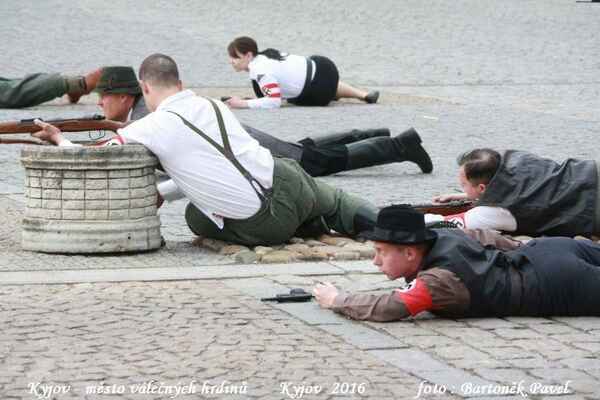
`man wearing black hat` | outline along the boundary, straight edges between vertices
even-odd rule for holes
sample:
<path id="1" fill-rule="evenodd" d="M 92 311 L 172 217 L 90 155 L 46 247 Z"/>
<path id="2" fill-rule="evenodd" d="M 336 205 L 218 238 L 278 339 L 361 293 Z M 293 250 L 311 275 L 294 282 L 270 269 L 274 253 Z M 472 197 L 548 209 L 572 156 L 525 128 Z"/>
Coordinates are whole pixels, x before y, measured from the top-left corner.
<path id="1" fill-rule="evenodd" d="M 430 157 L 421 145 L 421 138 L 413 128 L 391 139 L 389 129 L 352 130 L 333 134 L 318 138 L 306 138 L 297 143 L 287 142 L 247 125 L 243 124 L 244 129 L 256 140 L 276 157 L 295 159 L 311 176 L 322 176 L 344 171 L 397 162 L 408 161 L 416 163 L 424 173 L 430 173 L 433 168 Z M 101 96 L 98 103 L 107 119 L 123 122 L 139 119 L 148 114 L 134 70 L 127 66 L 112 66 L 104 68 L 95 91 Z"/>
<path id="2" fill-rule="evenodd" d="M 424 216 L 406 205 L 386 207 L 380 211 L 375 228 L 363 236 L 374 241 L 376 252 L 374 264 L 391 279 L 406 278 L 408 286 L 383 295 L 349 294 L 338 291 L 332 284 L 319 284 L 314 289 L 315 297 L 321 306 L 360 320 L 385 321 L 397 320 L 426 311 L 449 317 L 497 317 L 513 315 L 528 316 L 565 315 L 569 316 L 600 315 L 600 245 L 589 241 L 558 237 L 535 239 L 524 245 L 489 231 L 479 231 L 425 228 Z"/>

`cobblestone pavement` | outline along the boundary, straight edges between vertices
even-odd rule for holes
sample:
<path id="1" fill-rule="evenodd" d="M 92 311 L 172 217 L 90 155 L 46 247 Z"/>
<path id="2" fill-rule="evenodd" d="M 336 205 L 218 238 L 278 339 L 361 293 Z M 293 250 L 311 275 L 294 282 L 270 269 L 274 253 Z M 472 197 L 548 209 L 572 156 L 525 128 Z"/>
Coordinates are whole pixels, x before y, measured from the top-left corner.
<path id="1" fill-rule="evenodd" d="M 600 398 L 600 321 L 596 318 L 524 318 L 443 320 L 424 315 L 415 320 L 382 324 L 353 322 L 318 308 L 314 303 L 275 305 L 262 303 L 257 299 L 294 287 L 310 288 L 316 281 L 330 281 L 353 291 L 389 290 L 393 286 L 367 262 L 339 262 L 280 265 L 229 265 L 231 260 L 190 245 L 193 238 L 182 219 L 183 201 L 164 206 L 160 212 L 167 246 L 159 251 L 136 255 L 96 257 L 45 255 L 20 250 L 20 221 L 23 211 L 23 171 L 18 161 L 20 146 L 0 146 L 0 399 L 202 398 L 277 399 L 355 398 L 386 399 L 471 397 L 491 399 L 556 398 L 563 400 Z M 412 125 L 419 131 L 435 165 L 434 174 L 422 176 L 414 165 L 403 163 L 339 174 L 324 180 L 383 205 L 400 202 L 424 202 L 436 194 L 458 189 L 455 160 L 459 153 L 475 146 L 524 149 L 560 160 L 568 157 L 597 158 L 597 135 L 600 130 L 600 47 L 596 36 L 600 26 L 600 5 L 570 1 L 398 1 L 363 2 L 356 0 L 284 2 L 201 2 L 186 0 L 147 3 L 119 0 L 108 3 L 95 0 L 76 1 L 0 1 L 2 48 L 0 76 L 18 76 L 41 71 L 85 72 L 101 65 L 138 65 L 146 55 L 159 51 L 172 55 L 179 63 L 184 82 L 202 95 L 250 94 L 245 75 L 232 72 L 224 48 L 233 37 L 247 33 L 257 38 L 261 47 L 275 47 L 301 54 L 326 54 L 336 61 L 343 79 L 359 86 L 381 89 L 381 102 L 373 106 L 341 101 L 328 108 L 285 107 L 274 111 L 235 111 L 242 121 L 290 140 L 347 129 L 389 126 L 396 134 Z M 25 110 L 0 110 L 0 120 L 40 117 L 47 118 L 70 117 L 99 112 L 92 95 L 72 106 L 63 99 Z M 168 385 L 183 391 L 179 396 L 151 393 L 147 382 L 164 391 Z M 213 393 L 221 384 L 248 391 L 236 394 Z M 48 393 L 49 385 L 71 385 L 67 393 Z M 98 390 L 122 390 L 126 393 L 98 394 Z M 185 394 L 185 387 L 196 388 L 196 394 Z"/>
<path id="2" fill-rule="evenodd" d="M 600 351 L 600 322 L 592 318 L 440 320 L 426 318 L 391 324 L 362 324 L 347 321 L 310 303 L 269 306 L 255 298 L 284 285 L 308 286 L 314 283 L 314 277 L 280 276 L 273 279 L 255 278 L 218 281 L 143 282 L 52 285 L 3 286 L 0 296 L 0 322 L 4 330 L 0 346 L 0 389 L 3 399 L 23 399 L 43 397 L 45 389 L 63 390 L 53 398 L 93 399 L 106 398 L 169 398 L 163 391 L 195 386 L 196 394 L 179 393 L 180 398 L 251 398 L 272 399 L 291 398 L 293 388 L 323 388 L 319 394 L 307 392 L 303 398 L 354 398 L 387 399 L 412 398 L 422 393 L 422 398 L 454 398 L 446 390 L 476 398 L 502 393 L 526 394 L 533 399 L 547 398 L 539 392 L 576 392 L 579 396 L 563 398 L 596 398 L 600 374 L 597 356 Z M 207 391 L 224 383 L 228 387 L 246 391 L 235 395 Z M 352 276 L 323 276 L 340 284 L 352 282 Z M 158 392 L 144 392 L 139 389 L 153 379 Z"/>
<path id="3" fill-rule="evenodd" d="M 418 379 L 371 355 L 358 352 L 341 338 L 289 317 L 278 309 L 272 308 L 218 282 L 196 282 L 146 283 L 3 287 L 1 319 L 4 335 L 0 352 L 2 376 L 0 385 L 4 399 L 31 397 L 29 383 L 41 382 L 45 385 L 70 385 L 70 392 L 58 398 L 110 398 L 110 395 L 89 394 L 92 388 L 104 385 L 108 387 L 126 385 L 127 391 L 118 398 L 168 398 L 164 395 L 132 393 L 131 386 L 155 379 L 158 385 L 188 385 L 195 380 L 200 394 L 204 383 L 219 385 L 226 380 L 226 386 L 246 386 L 247 393 L 230 396 L 182 394 L 181 398 L 280 398 L 281 387 L 276 382 L 304 382 L 308 386 L 322 385 L 324 398 L 332 398 L 335 382 L 360 383 L 369 398 L 394 399 L 399 394 L 410 395 L 409 387 L 418 385 Z"/>

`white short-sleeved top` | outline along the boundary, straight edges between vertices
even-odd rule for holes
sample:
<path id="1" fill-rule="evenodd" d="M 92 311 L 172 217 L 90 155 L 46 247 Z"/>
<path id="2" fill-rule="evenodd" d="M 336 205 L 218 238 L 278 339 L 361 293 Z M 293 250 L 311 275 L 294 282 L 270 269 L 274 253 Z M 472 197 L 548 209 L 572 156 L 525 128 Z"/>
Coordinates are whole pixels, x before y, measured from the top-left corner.
<path id="1" fill-rule="evenodd" d="M 164 100 L 154 112 L 118 131 L 118 135 L 105 145 L 132 143 L 141 143 L 151 150 L 159 159 L 170 180 L 159 184 L 158 189 L 166 200 L 172 200 L 183 197 L 187 198 L 219 227 L 223 227 L 223 218 L 242 219 L 249 218 L 261 208 L 261 201 L 252 186 L 233 165 L 230 161 L 226 158 L 206 140 L 183 124 L 180 118 L 168 111 L 175 111 L 193 124 L 221 146 L 223 144 L 214 109 L 207 99 L 197 96 L 191 90 L 185 90 L 171 96 Z M 274 161 L 272 155 L 247 133 L 233 114 L 223 103 L 213 100 L 221 111 L 231 147 L 236 158 L 247 171 L 265 188 L 272 188 Z M 69 145 L 68 140 L 60 145 Z"/>
<path id="2" fill-rule="evenodd" d="M 250 79 L 256 81 L 265 97 L 248 101 L 249 108 L 275 108 L 281 106 L 281 100 L 293 98 L 299 96 L 303 89 L 306 80 L 307 66 L 307 62 L 305 57 L 291 54 L 282 54 L 286 59 L 279 61 L 259 54 L 248 64 Z M 316 66 L 314 61 L 310 60 L 313 65 L 312 79 L 316 71 Z"/>

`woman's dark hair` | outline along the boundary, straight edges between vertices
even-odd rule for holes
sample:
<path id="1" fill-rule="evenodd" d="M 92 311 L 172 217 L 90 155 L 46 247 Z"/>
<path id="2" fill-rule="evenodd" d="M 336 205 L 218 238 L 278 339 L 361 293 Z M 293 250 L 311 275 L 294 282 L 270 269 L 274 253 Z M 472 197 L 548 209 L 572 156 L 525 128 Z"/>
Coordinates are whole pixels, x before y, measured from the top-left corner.
<path id="1" fill-rule="evenodd" d="M 280 61 L 284 60 L 286 58 L 277 50 L 272 48 L 268 48 L 260 52 L 258 50 L 257 44 L 255 40 L 251 38 L 246 36 L 242 36 L 235 39 L 228 45 L 228 52 L 230 57 L 234 58 L 238 58 L 238 54 L 245 54 L 249 52 L 255 56 L 260 54 L 272 59 Z"/>
<path id="2" fill-rule="evenodd" d="M 501 157 L 500 153 L 492 149 L 486 148 L 480 148 L 464 153 L 457 159 L 458 165 L 463 167 L 467 180 L 473 184 L 488 184 L 489 182 L 496 173 L 500 165 Z"/>

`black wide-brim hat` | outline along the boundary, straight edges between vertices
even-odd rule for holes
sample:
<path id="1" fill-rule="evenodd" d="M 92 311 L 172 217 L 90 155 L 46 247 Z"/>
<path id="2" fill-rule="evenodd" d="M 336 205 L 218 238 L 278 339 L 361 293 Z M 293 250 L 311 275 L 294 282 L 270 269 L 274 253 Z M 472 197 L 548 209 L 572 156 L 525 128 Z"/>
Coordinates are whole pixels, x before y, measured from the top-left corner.
<path id="1" fill-rule="evenodd" d="M 436 232 L 427 228 L 425 224 L 424 215 L 408 205 L 393 205 L 381 209 L 378 215 L 376 224 L 373 230 L 362 232 L 360 236 L 369 240 L 399 244 L 416 244 L 423 243 L 435 240 L 437 236 Z"/>

